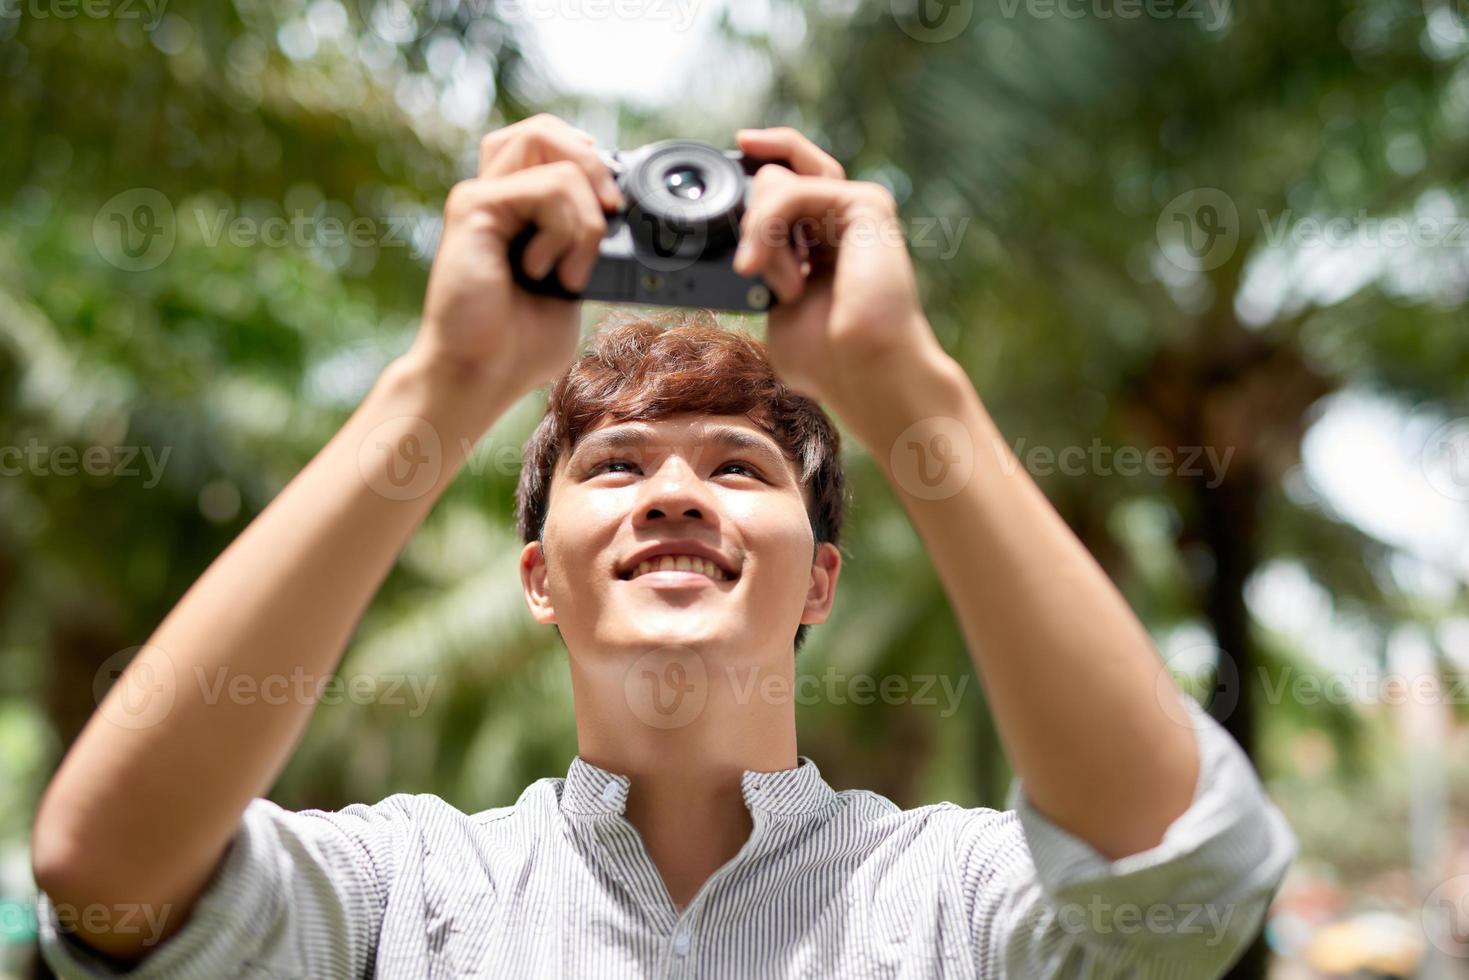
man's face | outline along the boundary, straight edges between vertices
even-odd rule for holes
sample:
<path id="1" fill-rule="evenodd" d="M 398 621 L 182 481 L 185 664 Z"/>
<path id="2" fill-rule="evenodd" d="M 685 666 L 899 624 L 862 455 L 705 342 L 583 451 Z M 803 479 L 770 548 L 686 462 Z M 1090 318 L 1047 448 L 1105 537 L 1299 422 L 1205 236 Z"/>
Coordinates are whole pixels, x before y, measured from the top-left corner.
<path id="1" fill-rule="evenodd" d="M 676 645 L 747 661 L 779 655 L 788 658 L 797 624 L 824 622 L 829 612 L 841 561 L 836 547 L 824 543 L 813 558 L 813 537 L 797 469 L 772 438 L 743 416 L 688 414 L 647 422 L 602 422 L 585 434 L 573 453 L 560 459 L 553 474 L 544 539 L 544 559 L 536 542 L 525 547 L 520 563 L 527 601 L 538 622 L 557 624 L 569 651 L 579 657 L 596 657 Z M 685 570 L 659 571 L 662 560 L 649 553 L 660 550 L 709 558 L 718 566 L 711 577 L 698 561 Z M 653 564 L 638 568 L 646 556 Z"/>

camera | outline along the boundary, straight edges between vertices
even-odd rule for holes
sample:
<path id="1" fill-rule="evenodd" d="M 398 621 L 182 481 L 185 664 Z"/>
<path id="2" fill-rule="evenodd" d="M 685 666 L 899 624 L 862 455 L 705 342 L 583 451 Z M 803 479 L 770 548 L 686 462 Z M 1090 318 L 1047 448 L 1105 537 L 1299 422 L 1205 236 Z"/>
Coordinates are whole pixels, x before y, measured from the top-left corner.
<path id="1" fill-rule="evenodd" d="M 695 307 L 761 313 L 774 304 L 774 297 L 762 278 L 737 275 L 731 265 L 755 171 L 765 164 L 785 161 L 756 159 L 694 140 L 676 139 L 648 144 L 636 149 L 601 153 L 625 198 L 625 208 L 607 217 L 607 230 L 586 288 L 577 294 L 561 285 L 554 267 L 544 279 L 531 279 L 523 269 L 524 250 L 537 229 L 531 225 L 511 242 L 509 260 L 517 284 L 535 294 L 606 302 Z"/>

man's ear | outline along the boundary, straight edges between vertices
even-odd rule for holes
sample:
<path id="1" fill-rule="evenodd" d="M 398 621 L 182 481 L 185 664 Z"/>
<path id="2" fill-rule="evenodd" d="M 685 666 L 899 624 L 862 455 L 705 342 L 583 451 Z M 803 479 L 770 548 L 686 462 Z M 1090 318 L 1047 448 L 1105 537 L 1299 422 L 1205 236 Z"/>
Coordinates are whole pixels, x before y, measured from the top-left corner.
<path id="1" fill-rule="evenodd" d="M 542 545 L 538 540 L 525 545 L 520 556 L 519 566 L 524 595 L 529 611 L 538 624 L 547 625 L 555 624 L 556 618 L 547 587 L 547 568 Z"/>
<path id="2" fill-rule="evenodd" d="M 810 582 L 804 610 L 800 623 L 805 624 L 817 624 L 826 622 L 834 602 L 842 561 L 840 553 L 836 546 L 828 542 L 822 542 L 818 547 L 812 563 Z"/>

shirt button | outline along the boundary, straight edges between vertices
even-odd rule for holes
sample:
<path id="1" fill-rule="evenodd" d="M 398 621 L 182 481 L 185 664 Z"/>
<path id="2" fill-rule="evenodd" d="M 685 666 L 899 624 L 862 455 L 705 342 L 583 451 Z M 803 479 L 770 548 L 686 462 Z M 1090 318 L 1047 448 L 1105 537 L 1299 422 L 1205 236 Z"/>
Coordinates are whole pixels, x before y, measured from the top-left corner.
<path id="1" fill-rule="evenodd" d="M 680 931 L 675 935 L 673 943 L 673 949 L 675 954 L 680 957 L 687 955 L 690 944 L 690 937 L 688 933 Z"/>
<path id="2" fill-rule="evenodd" d="M 619 786 L 614 782 L 610 782 L 605 785 L 601 795 L 604 802 L 610 806 L 616 806 L 619 800 Z"/>

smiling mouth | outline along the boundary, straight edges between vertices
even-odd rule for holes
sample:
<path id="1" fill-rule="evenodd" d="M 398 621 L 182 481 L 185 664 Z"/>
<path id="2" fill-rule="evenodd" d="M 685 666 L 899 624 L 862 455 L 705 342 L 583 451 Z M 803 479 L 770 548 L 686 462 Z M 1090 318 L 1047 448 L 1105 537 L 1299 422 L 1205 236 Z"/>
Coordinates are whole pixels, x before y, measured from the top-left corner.
<path id="1" fill-rule="evenodd" d="M 655 575 L 657 580 L 670 582 L 707 580 L 714 582 L 726 582 L 736 580 L 738 576 L 727 573 L 712 561 L 697 556 L 677 555 L 662 555 L 640 563 L 634 568 L 619 574 L 620 580 L 629 581 L 648 575 Z"/>

